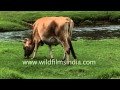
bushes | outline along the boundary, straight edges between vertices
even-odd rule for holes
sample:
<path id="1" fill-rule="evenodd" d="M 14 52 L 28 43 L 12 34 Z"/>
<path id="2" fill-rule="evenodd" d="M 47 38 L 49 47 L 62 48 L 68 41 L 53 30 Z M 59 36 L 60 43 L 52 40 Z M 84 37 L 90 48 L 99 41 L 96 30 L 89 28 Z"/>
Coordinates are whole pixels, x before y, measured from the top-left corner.
<path id="1" fill-rule="evenodd" d="M 94 23 L 90 20 L 85 20 L 83 23 L 83 24 L 92 25 Z"/>

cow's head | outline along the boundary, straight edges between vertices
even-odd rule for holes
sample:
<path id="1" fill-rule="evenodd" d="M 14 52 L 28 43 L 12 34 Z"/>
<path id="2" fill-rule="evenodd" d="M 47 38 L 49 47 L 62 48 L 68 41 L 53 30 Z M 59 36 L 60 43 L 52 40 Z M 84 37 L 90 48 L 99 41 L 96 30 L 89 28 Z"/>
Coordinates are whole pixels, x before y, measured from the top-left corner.
<path id="1" fill-rule="evenodd" d="M 23 43 L 24 54 L 24 58 L 29 58 L 29 57 L 32 53 L 34 49 L 35 45 L 31 39 L 30 39 L 23 40 L 24 44 Z"/>

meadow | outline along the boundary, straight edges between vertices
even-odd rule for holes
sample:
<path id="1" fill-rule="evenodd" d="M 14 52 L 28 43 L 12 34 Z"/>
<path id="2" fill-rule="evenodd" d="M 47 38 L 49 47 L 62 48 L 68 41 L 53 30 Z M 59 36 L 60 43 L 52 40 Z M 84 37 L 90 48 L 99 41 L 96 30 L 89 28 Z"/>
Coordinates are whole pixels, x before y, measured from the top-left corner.
<path id="1" fill-rule="evenodd" d="M 49 60 L 50 57 L 49 52 L 47 45 L 41 46 L 43 47 L 39 47 L 36 58 L 35 58 L 33 62 L 31 59 L 24 59 L 23 56 L 23 43 L 21 42 L 0 42 L 0 78 L 3 79 L 116 79 L 120 78 L 120 39 L 111 39 L 93 40 L 87 40 L 79 39 L 81 40 L 73 41 L 72 42 L 77 58 L 78 61 L 81 62 L 78 66 L 78 64 L 65 65 L 67 64 L 59 64 L 55 65 L 51 64 L 41 64 L 35 63 L 41 61 Z M 63 54 L 63 49 L 59 44 L 58 46 L 54 46 L 53 49 L 54 58 L 58 60 L 62 60 Z M 71 61 L 73 61 L 72 55 L 71 57 Z"/>
<path id="2" fill-rule="evenodd" d="M 77 64 L 73 63 L 69 64 L 71 65 L 66 65 L 64 61 L 64 63 L 54 64 L 49 64 L 51 63 L 43 64 L 39 62 L 44 61 L 49 61 L 50 58 L 48 46 L 46 45 L 39 47 L 36 58 L 34 60 L 28 59 L 24 59 L 23 43 L 21 42 L 0 42 L 0 79 L 119 79 L 120 77 L 120 39 L 118 38 L 113 39 L 90 40 L 82 39 L 76 41 L 72 41 L 73 46 L 77 57 Z M 12 31 L 25 30 L 32 29 L 32 27 L 28 24 L 32 24 L 39 18 L 47 16 L 65 16 L 69 17 L 73 19 L 75 23 L 75 26 L 90 25 L 99 25 L 100 22 L 103 21 L 102 24 L 106 24 L 105 22 L 113 24 L 119 24 L 120 22 L 120 11 L 0 11 L 0 32 Z M 63 48 L 59 45 L 53 47 L 53 52 L 55 60 L 61 61 L 63 57 Z M 72 55 L 71 57 L 71 63 L 73 60 Z"/>
<path id="3" fill-rule="evenodd" d="M 3 31 L 9 31 L 14 30 L 12 31 L 18 30 L 22 30 L 31 29 L 31 27 L 28 23 L 32 24 L 39 18 L 47 16 L 66 16 L 72 18 L 74 21 L 76 26 L 87 25 L 92 25 L 107 24 L 109 22 L 113 24 L 119 24 L 120 22 L 120 11 L 0 11 L 0 32 Z M 102 21 L 104 22 L 101 22 Z"/>

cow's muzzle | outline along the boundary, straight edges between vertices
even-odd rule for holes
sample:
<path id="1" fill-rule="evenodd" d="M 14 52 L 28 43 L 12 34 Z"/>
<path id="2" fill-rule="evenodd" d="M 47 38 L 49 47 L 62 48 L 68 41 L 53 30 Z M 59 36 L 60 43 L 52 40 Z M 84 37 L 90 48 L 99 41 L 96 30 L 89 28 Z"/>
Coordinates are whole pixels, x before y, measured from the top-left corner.
<path id="1" fill-rule="evenodd" d="M 24 56 L 24 59 L 29 59 L 29 56 Z"/>

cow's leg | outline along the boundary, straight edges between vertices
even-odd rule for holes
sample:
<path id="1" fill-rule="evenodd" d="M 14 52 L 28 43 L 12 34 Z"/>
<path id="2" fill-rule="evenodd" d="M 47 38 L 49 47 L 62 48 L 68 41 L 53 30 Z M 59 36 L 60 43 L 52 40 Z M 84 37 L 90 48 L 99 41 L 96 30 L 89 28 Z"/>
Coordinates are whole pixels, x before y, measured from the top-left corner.
<path id="1" fill-rule="evenodd" d="M 66 56 L 67 54 L 67 64 L 70 64 L 70 47 L 67 41 L 68 40 L 62 39 L 60 41 L 62 45 L 63 46 L 65 51 L 64 54 L 64 59 Z"/>
<path id="2" fill-rule="evenodd" d="M 50 45 L 48 46 L 50 51 L 50 56 L 51 60 L 54 59 L 52 51 L 52 46 Z"/>
<path id="3" fill-rule="evenodd" d="M 68 41 L 70 48 L 72 55 L 74 59 L 75 62 L 77 58 L 75 53 L 70 39 L 68 39 Z"/>
<path id="4" fill-rule="evenodd" d="M 65 62 L 66 56 L 66 51 L 64 50 L 63 62 L 64 60 Z"/>
<path id="5" fill-rule="evenodd" d="M 69 43 L 64 42 L 63 44 L 64 46 L 65 52 L 66 50 L 67 58 L 67 64 L 70 64 L 70 48 L 68 44 Z M 66 56 L 66 55 L 65 54 L 65 56 Z"/>
<path id="6" fill-rule="evenodd" d="M 65 61 L 66 57 L 66 50 L 64 48 L 64 55 L 62 61 Z M 63 47 L 62 43 L 59 44 Z M 59 39 L 57 40 L 61 42 Z"/>
<path id="7" fill-rule="evenodd" d="M 38 47 L 38 43 L 39 45 L 38 41 L 35 41 L 35 45 L 32 58 L 30 59 L 34 59 L 36 55 Z"/>

